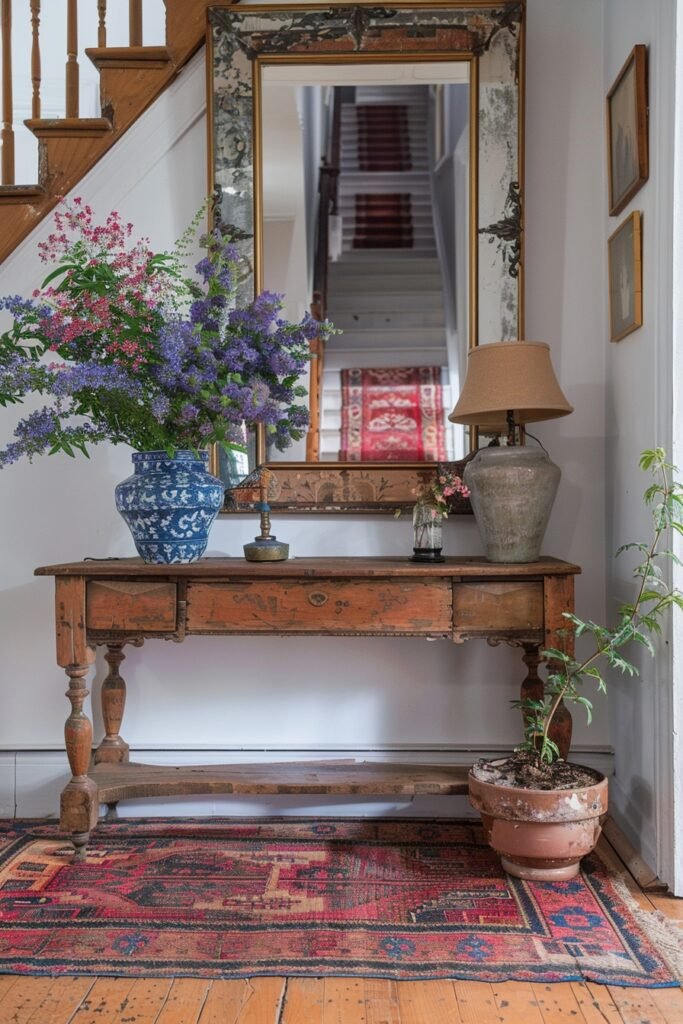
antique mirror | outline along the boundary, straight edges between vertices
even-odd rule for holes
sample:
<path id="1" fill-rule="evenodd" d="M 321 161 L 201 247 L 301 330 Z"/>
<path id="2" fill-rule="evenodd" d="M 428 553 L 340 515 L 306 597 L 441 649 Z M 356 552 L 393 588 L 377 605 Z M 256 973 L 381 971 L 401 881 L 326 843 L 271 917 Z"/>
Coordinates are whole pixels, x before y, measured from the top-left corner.
<path id="1" fill-rule="evenodd" d="M 233 227 L 252 272 L 241 288 L 244 301 L 263 289 L 284 295 L 284 316 L 298 321 L 306 310 L 333 323 L 338 332 L 313 343 L 307 386 L 311 425 L 305 438 L 282 453 L 269 446 L 259 430 L 242 456 L 215 452 L 214 468 L 245 509 L 258 495 L 249 491 L 250 474 L 258 466 L 268 466 L 271 507 L 282 510 L 390 512 L 413 503 L 415 485 L 438 465 L 463 460 L 473 440 L 447 419 L 464 379 L 468 347 L 522 337 L 522 92 L 524 3 L 469 1 L 418 5 L 295 5 L 214 7 L 209 11 L 209 144 L 211 188 L 221 220 Z M 462 500 L 453 511 L 469 511 Z"/>

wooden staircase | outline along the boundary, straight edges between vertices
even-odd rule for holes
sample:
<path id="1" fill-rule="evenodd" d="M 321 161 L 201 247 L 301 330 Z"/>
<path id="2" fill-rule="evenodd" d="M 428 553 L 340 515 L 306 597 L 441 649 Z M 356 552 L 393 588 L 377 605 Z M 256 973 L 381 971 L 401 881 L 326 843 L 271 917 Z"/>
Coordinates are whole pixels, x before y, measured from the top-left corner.
<path id="1" fill-rule="evenodd" d="M 39 154 L 38 182 L 34 184 L 13 184 L 13 169 L 11 29 L 12 0 L 0 0 L 3 67 L 2 149 L 3 183 L 0 187 L 0 263 L 4 260 L 37 224 L 78 182 L 115 143 L 160 94 L 205 41 L 208 8 L 214 0 L 164 0 L 166 11 L 166 46 L 140 46 L 142 0 L 130 0 L 130 45 L 125 47 L 106 47 L 106 2 L 98 1 L 100 16 L 97 47 L 85 49 L 86 54 L 99 70 L 100 82 L 101 118 L 77 117 L 78 87 L 76 52 L 76 0 L 66 0 L 67 32 L 67 117 L 55 119 L 41 119 L 39 94 L 40 72 L 39 26 L 40 0 L 31 0 L 33 39 L 31 63 L 34 86 L 33 117 L 25 122 L 38 140 Z"/>

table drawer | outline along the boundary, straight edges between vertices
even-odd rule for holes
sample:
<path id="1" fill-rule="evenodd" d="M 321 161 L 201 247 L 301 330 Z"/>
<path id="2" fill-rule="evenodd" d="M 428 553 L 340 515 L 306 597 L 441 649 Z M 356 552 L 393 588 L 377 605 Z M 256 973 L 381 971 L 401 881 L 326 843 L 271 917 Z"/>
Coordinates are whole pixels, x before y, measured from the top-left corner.
<path id="1" fill-rule="evenodd" d="M 454 633 L 467 635 L 497 633 L 542 632 L 544 623 L 543 583 L 539 581 L 516 582 L 474 581 L 455 583 L 453 589 L 453 611 Z"/>
<path id="2" fill-rule="evenodd" d="M 187 588 L 187 627 L 189 632 L 241 633 L 248 632 L 278 633 L 282 631 L 293 633 L 438 634 L 450 634 L 452 608 L 451 585 L 446 579 L 429 582 L 386 580 L 365 581 L 321 579 L 301 582 L 271 580 L 217 583 L 192 583 Z"/>
<path id="3" fill-rule="evenodd" d="M 139 581 L 112 581 L 88 581 L 86 595 L 86 615 L 87 629 L 95 631 L 134 631 L 173 632 L 176 627 L 176 584 L 171 582 Z"/>

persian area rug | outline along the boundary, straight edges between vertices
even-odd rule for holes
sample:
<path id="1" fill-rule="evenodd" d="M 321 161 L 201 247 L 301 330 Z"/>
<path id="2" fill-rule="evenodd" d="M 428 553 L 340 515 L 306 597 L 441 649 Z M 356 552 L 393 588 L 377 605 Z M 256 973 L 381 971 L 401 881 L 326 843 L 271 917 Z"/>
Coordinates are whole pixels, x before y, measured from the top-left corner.
<path id="1" fill-rule="evenodd" d="M 344 461 L 442 461 L 446 459 L 443 398 L 440 367 L 418 367 L 414 368 L 347 369 L 341 370 L 341 391 L 342 397 L 340 459 Z"/>
<path id="2" fill-rule="evenodd" d="M 85 862 L 71 864 L 71 846 L 58 837 L 55 825 L 31 823 L 9 825 L 2 835 L 0 895 L 0 972 L 40 975 L 195 976 L 209 978 L 236 978 L 260 975 L 337 975 L 408 979 L 527 980 L 541 982 L 588 980 L 616 985 L 669 986 L 676 980 L 637 920 L 638 909 L 597 858 L 590 859 L 576 881 L 529 884 L 504 875 L 478 824 L 406 820 L 132 820 L 100 825 L 92 835 Z"/>

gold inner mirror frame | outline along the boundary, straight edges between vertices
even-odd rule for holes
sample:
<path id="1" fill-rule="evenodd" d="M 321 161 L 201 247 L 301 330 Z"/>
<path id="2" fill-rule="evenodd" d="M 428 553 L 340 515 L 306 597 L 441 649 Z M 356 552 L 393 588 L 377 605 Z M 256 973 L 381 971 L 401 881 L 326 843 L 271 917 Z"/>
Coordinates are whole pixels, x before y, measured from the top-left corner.
<path id="1" fill-rule="evenodd" d="M 253 268 L 252 293 L 264 287 L 263 213 L 262 72 L 269 66 L 303 67 L 467 62 L 469 70 L 469 226 L 467 250 L 467 346 L 523 337 L 523 262 L 522 255 L 524 2 L 494 4 L 474 1 L 420 5 L 290 5 L 212 8 L 209 17 L 209 171 L 211 192 L 221 197 L 223 219 L 237 224 L 252 241 L 244 243 Z M 279 511 L 350 512 L 386 512 L 413 505 L 415 486 L 435 473 L 436 462 L 278 461 L 267 462 L 271 506 Z M 260 497 L 248 479 L 232 491 L 236 500 L 225 511 L 249 509 Z M 263 431 L 258 430 L 250 469 L 263 464 L 266 454 Z M 468 501 L 456 500 L 453 512 L 470 512 Z M 221 460 L 213 453 L 213 471 L 221 474 Z"/>

